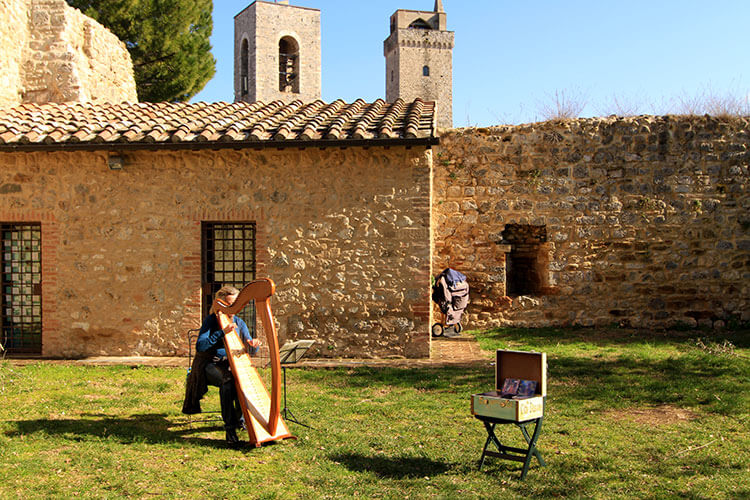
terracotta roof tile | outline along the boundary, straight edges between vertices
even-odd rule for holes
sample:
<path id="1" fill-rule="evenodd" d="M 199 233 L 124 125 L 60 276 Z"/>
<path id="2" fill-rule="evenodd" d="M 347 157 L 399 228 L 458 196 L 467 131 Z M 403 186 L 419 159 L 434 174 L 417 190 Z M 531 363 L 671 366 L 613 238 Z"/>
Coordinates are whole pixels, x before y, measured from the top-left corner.
<path id="1" fill-rule="evenodd" d="M 360 99 L 350 104 L 337 100 L 329 104 L 319 101 L 305 104 L 298 100 L 288 104 L 278 101 L 267 103 L 133 103 L 111 104 L 75 103 L 59 104 L 25 104 L 12 108 L 0 109 L 0 150 L 134 147 L 213 145 L 246 143 L 261 146 L 265 143 L 275 146 L 292 145 L 369 142 L 385 144 L 392 141 L 432 144 L 437 142 L 434 103 L 418 100 L 408 103 L 401 100 L 388 104 L 379 99 L 369 104 Z"/>

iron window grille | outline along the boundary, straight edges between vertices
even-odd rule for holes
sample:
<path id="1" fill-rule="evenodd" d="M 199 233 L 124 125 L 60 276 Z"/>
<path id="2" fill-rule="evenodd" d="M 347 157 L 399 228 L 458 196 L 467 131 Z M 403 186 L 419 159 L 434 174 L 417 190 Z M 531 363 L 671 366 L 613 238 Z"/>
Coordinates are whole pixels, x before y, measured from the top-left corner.
<path id="1" fill-rule="evenodd" d="M 224 285 L 230 285 L 240 289 L 255 279 L 256 265 L 256 224 L 252 222 L 202 222 L 202 312 L 204 317 L 208 315 L 216 292 Z M 238 315 L 246 322 L 251 332 L 255 337 L 255 308 L 253 303 L 246 306 Z"/>
<path id="2" fill-rule="evenodd" d="M 2 287 L 2 345 L 8 354 L 41 354 L 42 346 L 42 292 L 41 225 L 37 223 L 0 223 L 0 232 L 2 236 L 2 245 L 0 262 Z"/>

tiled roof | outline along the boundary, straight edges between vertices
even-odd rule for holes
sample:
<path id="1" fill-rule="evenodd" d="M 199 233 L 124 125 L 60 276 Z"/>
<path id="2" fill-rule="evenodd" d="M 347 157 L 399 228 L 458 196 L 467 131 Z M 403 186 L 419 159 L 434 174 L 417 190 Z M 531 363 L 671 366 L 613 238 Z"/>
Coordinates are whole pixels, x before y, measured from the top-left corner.
<path id="1" fill-rule="evenodd" d="M 305 104 L 298 100 L 288 105 L 278 100 L 270 103 L 133 103 L 111 104 L 73 103 L 59 104 L 24 104 L 10 109 L 0 109 L 0 150 L 121 149 L 264 147 L 345 145 L 436 144 L 435 104 L 418 99 L 410 103 L 399 100 L 389 104 L 379 99 L 370 104 L 358 99 L 350 105 L 339 99 L 329 104 L 319 101 Z"/>

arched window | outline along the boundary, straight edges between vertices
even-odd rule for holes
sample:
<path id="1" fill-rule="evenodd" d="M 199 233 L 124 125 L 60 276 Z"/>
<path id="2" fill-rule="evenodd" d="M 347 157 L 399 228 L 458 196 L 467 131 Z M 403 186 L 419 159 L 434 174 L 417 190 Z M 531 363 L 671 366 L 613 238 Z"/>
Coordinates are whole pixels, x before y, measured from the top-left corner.
<path id="1" fill-rule="evenodd" d="M 281 92 L 300 93 L 299 62 L 299 46 L 296 40 L 289 36 L 285 36 L 279 42 L 279 89 Z"/>
<path id="2" fill-rule="evenodd" d="M 425 65 L 424 67 L 423 65 L 423 76 L 427 76 L 426 77 L 430 76 L 430 70 L 429 66 Z"/>
<path id="3" fill-rule="evenodd" d="M 248 43 L 247 39 L 244 39 L 241 44 L 240 59 L 240 95 L 243 96 L 247 95 L 249 90 L 248 73 L 248 60 L 249 56 L 248 51 Z"/>

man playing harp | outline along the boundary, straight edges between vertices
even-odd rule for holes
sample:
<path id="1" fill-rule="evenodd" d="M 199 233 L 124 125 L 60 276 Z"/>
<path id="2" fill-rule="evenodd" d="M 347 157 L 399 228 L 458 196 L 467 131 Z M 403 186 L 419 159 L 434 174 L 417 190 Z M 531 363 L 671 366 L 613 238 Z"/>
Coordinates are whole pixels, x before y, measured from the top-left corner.
<path id="1" fill-rule="evenodd" d="M 223 331 L 221 327 L 213 307 L 202 324 L 196 344 L 196 353 L 187 382 L 186 395 L 182 411 L 188 415 L 201 412 L 200 400 L 207 391 L 207 385 L 219 387 L 221 412 L 225 430 L 227 443 L 234 446 L 240 443 L 235 430 L 240 427 L 240 409 L 235 382 L 230 370 L 224 343 L 224 335 L 233 329 L 247 346 L 248 352 L 253 355 L 258 351 L 259 340 L 252 337 L 245 322 L 236 315 L 230 315 L 231 322 Z M 233 305 L 240 291 L 233 286 L 224 286 L 217 292 L 215 297 L 227 305 Z"/>

